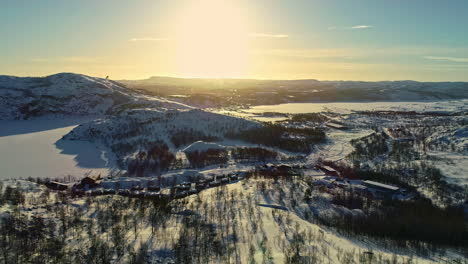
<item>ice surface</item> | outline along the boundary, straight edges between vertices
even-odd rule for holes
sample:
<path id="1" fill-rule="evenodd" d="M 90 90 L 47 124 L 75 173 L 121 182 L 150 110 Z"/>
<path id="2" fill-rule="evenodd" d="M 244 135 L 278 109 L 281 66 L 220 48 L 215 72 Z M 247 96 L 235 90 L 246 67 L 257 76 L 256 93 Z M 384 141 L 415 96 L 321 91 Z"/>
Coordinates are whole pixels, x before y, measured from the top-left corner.
<path id="1" fill-rule="evenodd" d="M 82 141 L 71 141 L 61 140 L 62 136 L 66 134 L 79 124 L 84 119 L 58 120 L 36 120 L 0 121 L 0 157 L 1 179 L 34 177 L 49 178 L 64 177 L 70 175 L 78 177 L 82 177 L 86 172 L 92 171 L 98 173 L 106 173 L 110 167 L 113 167 L 113 161 L 107 150 L 96 144 Z"/>

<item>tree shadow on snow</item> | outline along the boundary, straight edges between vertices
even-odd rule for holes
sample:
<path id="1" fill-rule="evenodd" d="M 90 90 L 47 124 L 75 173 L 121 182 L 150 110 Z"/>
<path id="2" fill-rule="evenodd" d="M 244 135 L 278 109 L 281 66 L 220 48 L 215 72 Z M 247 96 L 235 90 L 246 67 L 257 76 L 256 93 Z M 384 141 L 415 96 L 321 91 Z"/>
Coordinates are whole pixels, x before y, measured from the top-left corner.
<path id="1" fill-rule="evenodd" d="M 277 209 L 285 211 L 288 211 L 288 208 L 284 206 L 271 204 L 258 203 L 257 205 L 263 207 L 271 208 L 273 209 Z"/>

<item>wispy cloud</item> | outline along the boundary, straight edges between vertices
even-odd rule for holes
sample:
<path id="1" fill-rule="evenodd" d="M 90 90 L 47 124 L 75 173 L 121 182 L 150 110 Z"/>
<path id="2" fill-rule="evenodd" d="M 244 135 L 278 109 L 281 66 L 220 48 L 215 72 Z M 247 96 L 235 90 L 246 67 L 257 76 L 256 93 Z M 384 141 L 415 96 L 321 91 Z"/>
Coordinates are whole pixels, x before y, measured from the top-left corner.
<path id="1" fill-rule="evenodd" d="M 75 56 L 72 56 L 68 57 L 62 57 L 58 59 L 65 62 L 78 63 L 92 63 L 99 62 L 103 59 L 96 57 L 91 57 Z"/>
<path id="2" fill-rule="evenodd" d="M 141 38 L 132 38 L 128 40 L 132 42 L 145 41 L 166 41 L 169 39 L 167 38 L 158 38 L 148 37 L 145 37 Z"/>
<path id="3" fill-rule="evenodd" d="M 60 57 L 40 58 L 35 58 L 31 59 L 32 62 L 39 63 L 55 63 L 59 62 L 64 63 L 92 63 L 101 62 L 102 58 L 97 57 L 77 56 L 69 56 L 67 57 Z"/>
<path id="4" fill-rule="evenodd" d="M 345 59 L 350 59 L 357 56 L 359 56 L 362 54 L 357 51 L 349 49 L 263 49 L 254 51 L 255 54 L 274 56 L 287 57 L 309 59 L 334 59 L 338 58 Z"/>
<path id="5" fill-rule="evenodd" d="M 447 57 L 429 56 L 425 56 L 424 58 L 426 59 L 433 60 L 448 61 L 453 62 L 468 63 L 468 58 L 458 57 Z"/>
<path id="6" fill-rule="evenodd" d="M 354 25 L 356 26 L 352 26 L 351 29 L 369 29 L 375 27 L 371 25 Z"/>
<path id="7" fill-rule="evenodd" d="M 289 36 L 285 34 L 275 34 L 259 33 L 251 33 L 250 35 L 251 37 L 262 38 L 288 38 Z"/>
<path id="8" fill-rule="evenodd" d="M 353 26 L 345 26 L 341 27 L 337 26 L 329 26 L 327 29 L 331 31 L 338 30 L 351 30 L 368 29 L 374 28 L 374 26 L 370 25 L 355 25 Z"/>

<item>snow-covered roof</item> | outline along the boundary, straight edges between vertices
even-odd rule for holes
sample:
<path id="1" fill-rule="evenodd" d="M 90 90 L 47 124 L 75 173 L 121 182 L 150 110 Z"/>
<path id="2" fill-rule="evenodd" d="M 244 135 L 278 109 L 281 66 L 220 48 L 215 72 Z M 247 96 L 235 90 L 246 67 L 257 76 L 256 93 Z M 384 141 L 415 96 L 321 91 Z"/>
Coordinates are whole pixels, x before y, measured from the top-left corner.
<path id="1" fill-rule="evenodd" d="M 322 168 L 330 172 L 336 172 L 336 170 L 329 166 L 322 166 Z"/>
<path id="2" fill-rule="evenodd" d="M 327 123 L 326 125 L 330 127 L 335 128 L 342 129 L 346 127 L 344 126 L 339 124 L 333 123 Z"/>
<path id="3" fill-rule="evenodd" d="M 183 152 L 184 152 L 205 151 L 209 149 L 223 149 L 227 148 L 225 146 L 214 143 L 201 141 L 196 141 L 184 149 L 183 148 Z"/>
<path id="4" fill-rule="evenodd" d="M 400 189 L 397 187 L 385 184 L 373 181 L 369 181 L 367 180 L 362 182 L 371 187 L 372 186 L 387 189 L 389 190 L 396 191 Z"/>

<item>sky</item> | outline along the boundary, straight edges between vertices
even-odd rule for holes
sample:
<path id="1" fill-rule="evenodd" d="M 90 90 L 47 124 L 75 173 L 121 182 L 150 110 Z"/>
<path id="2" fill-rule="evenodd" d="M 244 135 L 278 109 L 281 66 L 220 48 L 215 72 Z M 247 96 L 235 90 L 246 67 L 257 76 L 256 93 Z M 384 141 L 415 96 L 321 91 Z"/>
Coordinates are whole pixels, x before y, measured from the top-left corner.
<path id="1" fill-rule="evenodd" d="M 227 78 L 288 79 L 349 80 L 375 81 L 385 80 L 452 81 L 468 81 L 468 1 L 464 0 L 221 0 L 86 0 L 73 1 L 52 0 L 0 0 L 0 75 L 43 76 L 61 72 L 72 72 L 114 79 L 142 79 L 154 76 Z"/>

